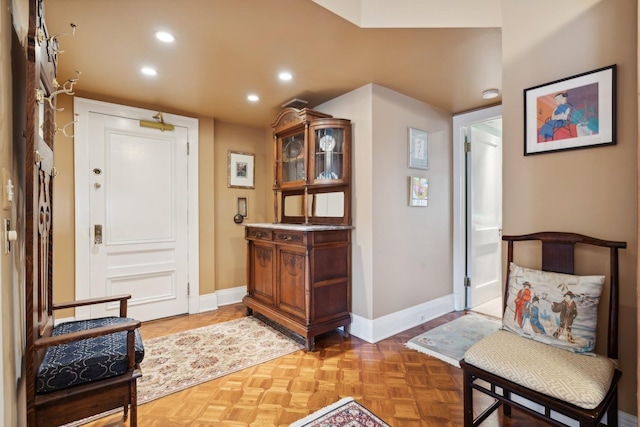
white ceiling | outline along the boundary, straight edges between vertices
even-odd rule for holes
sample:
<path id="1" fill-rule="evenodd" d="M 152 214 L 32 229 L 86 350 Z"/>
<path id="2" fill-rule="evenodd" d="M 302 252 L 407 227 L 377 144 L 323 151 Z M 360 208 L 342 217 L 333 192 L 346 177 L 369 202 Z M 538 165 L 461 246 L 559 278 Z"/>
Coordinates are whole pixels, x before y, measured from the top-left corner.
<path id="1" fill-rule="evenodd" d="M 46 20 L 50 34 L 70 32 L 70 22 L 77 25 L 76 34 L 57 37 L 60 47 L 58 81 L 76 77 L 76 69 L 82 73 L 74 89 L 77 95 L 183 114 L 207 116 L 228 122 L 260 127 L 269 126 L 279 113 L 282 104 L 293 98 L 303 98 L 313 107 L 369 83 L 381 85 L 454 114 L 498 103 L 501 99 L 483 100 L 480 93 L 487 88 L 501 89 L 501 34 L 498 28 L 361 28 L 309 0 L 44 0 Z M 168 30 L 176 36 L 176 42 L 171 45 L 160 44 L 153 36 L 156 30 Z M 143 77 L 138 70 L 147 64 L 159 70 L 154 78 Z M 293 80 L 284 84 L 276 77 L 283 68 L 293 73 Z M 258 94 L 261 100 L 253 105 L 245 100 L 249 92 Z"/>

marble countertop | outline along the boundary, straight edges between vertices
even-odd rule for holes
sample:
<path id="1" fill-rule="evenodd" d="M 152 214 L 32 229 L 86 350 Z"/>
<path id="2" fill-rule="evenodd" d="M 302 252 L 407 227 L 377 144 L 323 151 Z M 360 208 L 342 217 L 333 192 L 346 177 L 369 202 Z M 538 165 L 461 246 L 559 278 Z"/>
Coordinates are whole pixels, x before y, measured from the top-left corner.
<path id="1" fill-rule="evenodd" d="M 295 224 L 283 223 L 248 223 L 243 225 L 247 227 L 265 228 L 274 229 L 280 229 L 296 231 L 312 231 L 335 230 L 353 229 L 355 227 L 348 225 L 336 225 L 326 224 L 318 225 L 320 224 L 312 225 Z"/>

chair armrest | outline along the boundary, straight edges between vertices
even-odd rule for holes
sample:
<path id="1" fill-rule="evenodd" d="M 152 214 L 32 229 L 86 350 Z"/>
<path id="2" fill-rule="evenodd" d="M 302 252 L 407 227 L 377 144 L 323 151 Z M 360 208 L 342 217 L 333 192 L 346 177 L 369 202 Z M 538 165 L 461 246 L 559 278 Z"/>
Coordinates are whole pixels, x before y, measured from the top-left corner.
<path id="1" fill-rule="evenodd" d="M 121 295 L 117 295 L 106 297 L 65 302 L 61 303 L 53 304 L 52 309 L 57 310 L 97 304 L 104 303 L 119 301 L 120 303 L 120 317 L 127 317 L 127 300 L 131 298 L 131 295 L 127 294 L 123 294 Z"/>
<path id="2" fill-rule="evenodd" d="M 107 335 L 118 332 L 128 331 L 132 332 L 141 326 L 141 322 L 138 320 L 132 320 L 127 322 L 80 331 L 74 332 L 67 334 L 39 338 L 35 341 L 34 345 L 36 349 L 45 348 L 57 345 L 78 341 L 84 339 Z"/>

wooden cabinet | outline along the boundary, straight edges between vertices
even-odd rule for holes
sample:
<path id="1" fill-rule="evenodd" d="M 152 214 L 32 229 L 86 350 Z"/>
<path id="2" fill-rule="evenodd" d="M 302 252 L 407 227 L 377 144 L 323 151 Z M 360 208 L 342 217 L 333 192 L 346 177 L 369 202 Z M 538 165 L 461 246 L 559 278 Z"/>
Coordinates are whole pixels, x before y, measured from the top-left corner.
<path id="1" fill-rule="evenodd" d="M 349 120 L 336 118 L 308 109 L 299 110 L 289 107 L 281 113 L 273 124 L 274 150 L 274 216 L 284 223 L 321 224 L 351 224 L 350 210 L 351 148 L 351 124 Z"/>
<path id="2" fill-rule="evenodd" d="M 250 312 L 254 310 L 282 325 L 305 338 L 307 350 L 314 350 L 315 336 L 342 326 L 348 335 L 351 318 L 351 226 L 313 226 L 278 224 L 252 224 L 246 226 L 245 235 L 248 242 L 248 268 L 247 273 L 248 291 L 243 300 Z"/>
<path id="3" fill-rule="evenodd" d="M 349 120 L 336 118 L 308 109 L 286 108 L 273 123 L 274 153 L 274 213 L 276 220 L 274 224 L 246 224 L 245 237 L 248 243 L 247 260 L 247 295 L 242 299 L 249 312 L 256 311 L 305 338 L 307 350 L 314 350 L 316 336 L 340 327 L 348 334 L 351 321 L 351 198 L 350 194 L 351 168 L 351 124 Z"/>

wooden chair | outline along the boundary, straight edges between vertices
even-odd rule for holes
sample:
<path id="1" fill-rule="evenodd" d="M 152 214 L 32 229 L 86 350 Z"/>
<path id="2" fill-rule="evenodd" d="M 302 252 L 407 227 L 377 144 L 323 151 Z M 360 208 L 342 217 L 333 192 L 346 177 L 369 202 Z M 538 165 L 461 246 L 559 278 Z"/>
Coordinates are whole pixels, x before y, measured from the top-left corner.
<path id="1" fill-rule="evenodd" d="M 44 0 L 29 0 L 29 20 L 26 88 L 14 87 L 15 97 L 23 99 L 26 109 L 25 149 L 22 158 L 24 163 L 17 166 L 24 169 L 24 221 L 25 347 L 24 352 L 27 426 L 57 426 L 123 407 L 125 419 L 130 414 L 130 426 L 137 426 L 137 380 L 141 375 L 139 364 L 145 354 L 138 329 L 141 322 L 126 317 L 128 295 L 57 304 L 53 303 L 52 189 L 55 170 L 53 163 L 53 138 L 55 130 L 55 100 L 50 103 L 44 101 L 58 88 L 53 87 L 56 75 L 57 53 L 55 42 L 49 39 L 44 19 Z M 107 303 L 120 305 L 120 316 L 67 322 L 54 325 L 54 310 Z"/>
<path id="2" fill-rule="evenodd" d="M 541 241 L 542 259 L 542 271 L 570 274 L 574 274 L 574 250 L 576 244 L 608 248 L 610 262 L 609 273 L 610 277 L 606 357 L 574 353 L 539 342 L 505 330 L 500 330 L 478 342 L 468 350 L 460 364 L 463 370 L 464 402 L 464 425 L 468 427 L 481 424 L 494 410 L 503 405 L 504 416 L 510 416 L 512 406 L 556 426 L 565 426 L 568 418 L 577 421 L 580 426 L 598 426 L 606 414 L 607 425 L 615 427 L 618 423 L 617 404 L 617 386 L 621 373 L 614 362 L 618 356 L 618 307 L 619 289 L 618 266 L 618 249 L 626 248 L 626 242 L 606 241 L 578 234 L 557 232 L 542 232 L 533 234 L 516 236 L 503 236 L 503 240 L 508 242 L 508 266 L 514 261 L 514 242 Z M 600 393 L 593 403 L 576 402 L 562 392 L 547 390 L 558 386 L 567 372 L 560 372 L 556 378 L 547 377 L 545 368 L 557 366 L 562 359 L 573 366 L 580 365 L 586 378 L 597 377 L 596 372 L 608 371 L 602 377 Z M 474 417 L 473 395 L 474 390 L 495 398 L 494 403 Z M 510 277 L 508 272 L 504 300 L 504 310 L 507 303 Z M 534 361 L 529 365 L 522 366 L 524 358 L 533 353 Z"/>

